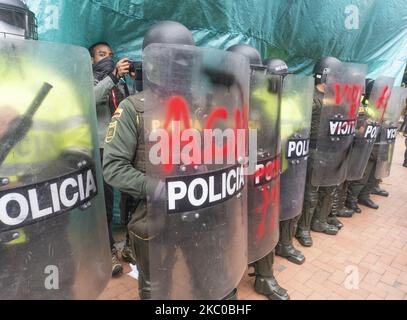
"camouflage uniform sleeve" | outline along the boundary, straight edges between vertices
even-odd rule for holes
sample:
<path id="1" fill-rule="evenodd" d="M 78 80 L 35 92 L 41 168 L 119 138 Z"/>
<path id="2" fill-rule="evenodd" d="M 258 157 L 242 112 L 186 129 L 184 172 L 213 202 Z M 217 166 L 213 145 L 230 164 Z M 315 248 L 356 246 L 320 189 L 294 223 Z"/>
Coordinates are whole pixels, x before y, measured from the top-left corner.
<path id="1" fill-rule="evenodd" d="M 123 192 L 127 193 L 135 198 L 146 198 L 146 178 L 144 173 L 134 168 L 132 164 L 137 147 L 138 135 L 136 125 L 136 112 L 130 102 L 125 100 L 118 106 L 123 110 L 119 116 L 114 115 L 109 126 L 105 142 L 103 165 L 103 171 L 104 177 L 107 183 Z"/>

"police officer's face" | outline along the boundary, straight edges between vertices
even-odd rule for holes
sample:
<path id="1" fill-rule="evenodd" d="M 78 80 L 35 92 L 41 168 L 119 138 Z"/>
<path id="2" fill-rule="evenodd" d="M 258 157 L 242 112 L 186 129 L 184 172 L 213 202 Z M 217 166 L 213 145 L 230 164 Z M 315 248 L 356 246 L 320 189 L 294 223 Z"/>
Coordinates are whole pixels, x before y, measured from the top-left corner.
<path id="1" fill-rule="evenodd" d="M 104 59 L 108 57 L 113 57 L 113 52 L 111 48 L 105 45 L 99 45 L 94 48 L 94 56 L 92 60 L 94 64 L 98 63 L 99 61 Z"/>

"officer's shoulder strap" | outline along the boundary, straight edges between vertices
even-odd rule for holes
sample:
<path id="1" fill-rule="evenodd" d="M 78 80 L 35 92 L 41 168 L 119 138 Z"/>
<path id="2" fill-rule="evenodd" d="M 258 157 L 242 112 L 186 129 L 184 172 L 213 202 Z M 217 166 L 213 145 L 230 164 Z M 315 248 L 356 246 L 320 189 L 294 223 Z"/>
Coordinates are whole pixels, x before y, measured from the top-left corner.
<path id="1" fill-rule="evenodd" d="M 131 96 L 127 97 L 127 99 L 133 106 L 137 113 L 144 113 L 144 93 L 142 92 Z"/>

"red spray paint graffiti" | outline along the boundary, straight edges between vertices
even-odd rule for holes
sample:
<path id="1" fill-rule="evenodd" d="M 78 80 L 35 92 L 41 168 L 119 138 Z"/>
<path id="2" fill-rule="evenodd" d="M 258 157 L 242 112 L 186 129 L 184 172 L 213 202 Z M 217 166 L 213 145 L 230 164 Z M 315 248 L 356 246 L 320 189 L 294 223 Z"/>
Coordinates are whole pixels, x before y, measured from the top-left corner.
<path id="1" fill-rule="evenodd" d="M 191 122 L 190 109 L 187 101 L 182 96 L 172 96 L 167 100 L 165 113 L 165 120 L 162 128 L 168 132 L 172 132 L 172 124 L 175 120 L 182 124 L 180 135 L 176 137 L 177 141 L 173 141 L 172 135 L 169 135 L 169 146 L 162 152 L 168 152 L 169 164 L 163 164 L 163 170 L 168 173 L 173 170 L 174 162 L 174 154 L 172 154 L 173 144 L 176 143 L 181 146 L 192 142 L 196 148 L 200 148 L 195 141 L 191 141 L 191 137 L 189 141 L 181 141 L 181 136 L 184 130 L 191 129 Z M 204 129 L 214 129 L 218 121 L 226 123 L 229 119 L 234 122 L 234 127 L 235 137 L 237 137 L 237 129 L 247 129 L 248 107 L 244 105 L 243 112 L 236 107 L 234 111 L 234 117 L 230 118 L 229 112 L 225 106 L 216 106 L 209 114 L 205 123 Z M 216 144 L 203 146 L 204 152 L 204 159 L 215 159 L 217 155 L 225 157 L 229 151 L 234 151 L 235 158 L 237 155 L 238 145 L 240 142 L 235 139 L 234 150 L 230 150 L 225 144 L 221 147 L 217 146 Z M 193 158 L 189 155 L 185 155 L 188 157 Z M 203 159 L 201 159 L 201 164 L 203 163 Z"/>
<path id="2" fill-rule="evenodd" d="M 335 105 L 341 105 L 345 104 L 350 105 L 348 116 L 349 119 L 353 119 L 356 117 L 358 108 L 359 106 L 362 93 L 362 86 L 357 84 L 346 84 L 334 83 Z"/>

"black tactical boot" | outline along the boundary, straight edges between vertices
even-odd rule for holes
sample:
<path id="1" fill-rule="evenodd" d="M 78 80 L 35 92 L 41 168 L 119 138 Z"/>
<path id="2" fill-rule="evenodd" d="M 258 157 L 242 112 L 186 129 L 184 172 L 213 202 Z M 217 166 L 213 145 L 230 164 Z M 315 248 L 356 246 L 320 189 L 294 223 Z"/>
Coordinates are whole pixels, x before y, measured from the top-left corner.
<path id="1" fill-rule="evenodd" d="M 338 209 L 339 203 L 340 202 L 339 195 L 339 191 L 338 187 L 324 187 L 320 189 L 320 193 L 322 197 L 322 201 L 320 206 L 316 210 L 311 223 L 311 229 L 312 231 L 325 233 L 329 235 L 336 235 L 339 230 L 335 225 L 328 224 L 327 220 L 329 215 L 332 211 L 335 214 Z"/>
<path id="2" fill-rule="evenodd" d="M 314 215 L 318 200 L 318 193 L 313 192 L 311 196 L 312 198 L 310 202 L 304 201 L 304 206 L 303 211 L 298 221 L 298 224 L 295 236 L 298 240 L 300 244 L 306 247 L 310 247 L 314 244 L 311 237 L 310 228 L 311 222 L 313 215 Z"/>
<path id="3" fill-rule="evenodd" d="M 296 223 L 298 218 L 288 220 L 284 221 L 280 221 L 280 235 L 279 242 L 276 247 L 276 255 L 283 257 L 292 262 L 296 264 L 300 264 L 304 263 L 305 259 L 304 255 L 298 250 L 293 247 L 292 240 L 294 236 Z"/>
<path id="4" fill-rule="evenodd" d="M 343 224 L 335 217 L 341 217 L 345 216 L 348 217 L 353 215 L 353 211 L 350 210 L 346 208 L 344 204 L 345 200 L 344 192 L 343 188 L 347 187 L 348 186 L 344 184 L 336 189 L 332 199 L 332 207 L 331 212 L 328 217 L 326 221 L 327 221 L 327 223 L 335 226 L 339 229 L 343 228 Z"/>
<path id="5" fill-rule="evenodd" d="M 347 200 L 345 204 L 347 208 L 348 208 L 352 210 L 356 213 L 361 213 L 362 211 L 357 204 L 357 202 L 353 201 L 349 201 Z"/>
<path id="6" fill-rule="evenodd" d="M 281 287 L 273 276 L 271 277 L 266 277 L 256 276 L 254 287 L 255 287 L 255 291 L 260 294 L 265 295 L 270 300 L 289 300 L 290 298 L 286 290 Z"/>
<path id="7" fill-rule="evenodd" d="M 304 263 L 305 261 L 305 257 L 300 251 L 295 249 L 292 245 L 284 245 L 280 243 L 278 243 L 275 250 L 276 250 L 276 255 L 279 256 L 286 258 L 289 261 L 296 264 L 300 265 Z"/>
<path id="8" fill-rule="evenodd" d="M 377 209 L 380 207 L 369 198 L 366 199 L 359 199 L 358 202 L 360 204 L 368 207 L 373 209 Z"/>
<path id="9" fill-rule="evenodd" d="M 268 299 L 273 300 L 289 300 L 289 296 L 286 290 L 281 287 L 276 280 L 273 274 L 274 252 L 268 253 L 268 255 L 254 263 L 254 268 L 255 272 L 249 275 L 256 277 L 254 285 L 255 291 L 260 294 L 265 295 Z"/>
<path id="10" fill-rule="evenodd" d="M 140 299 L 143 300 L 151 300 L 152 298 L 151 292 L 152 286 L 150 281 L 146 279 L 146 277 L 141 273 L 139 273 L 138 283 L 139 289 L 138 291 Z"/>
<path id="11" fill-rule="evenodd" d="M 314 218 L 311 226 L 311 230 L 317 232 L 324 233 L 330 235 L 335 235 L 337 234 L 339 230 L 336 226 L 329 224 L 326 222 L 322 222 L 318 219 L 316 218 L 315 220 Z"/>
<path id="12" fill-rule="evenodd" d="M 338 211 L 336 215 L 336 216 L 344 218 L 349 218 L 353 216 L 354 212 L 353 210 L 346 207 L 344 207 Z"/>
<path id="13" fill-rule="evenodd" d="M 339 230 L 340 229 L 343 227 L 343 223 L 337 219 L 335 215 L 330 215 L 327 220 L 328 224 L 336 226 Z"/>
<path id="14" fill-rule="evenodd" d="M 385 190 L 381 188 L 378 186 L 377 186 L 372 189 L 371 194 L 377 195 L 385 197 L 388 197 L 389 195 L 389 193 Z"/>
<path id="15" fill-rule="evenodd" d="M 313 245 L 313 241 L 309 230 L 303 230 L 299 227 L 298 226 L 295 236 L 300 243 L 302 245 L 306 247 L 310 247 Z"/>
<path id="16" fill-rule="evenodd" d="M 149 245 L 147 240 L 143 240 L 139 237 L 137 237 L 134 233 L 130 232 L 130 243 L 136 259 L 137 263 L 137 268 L 139 273 L 138 284 L 138 288 L 139 296 L 141 300 L 150 300 L 152 297 L 152 293 L 151 295 L 153 285 L 150 279 L 150 268 L 149 249 Z"/>

